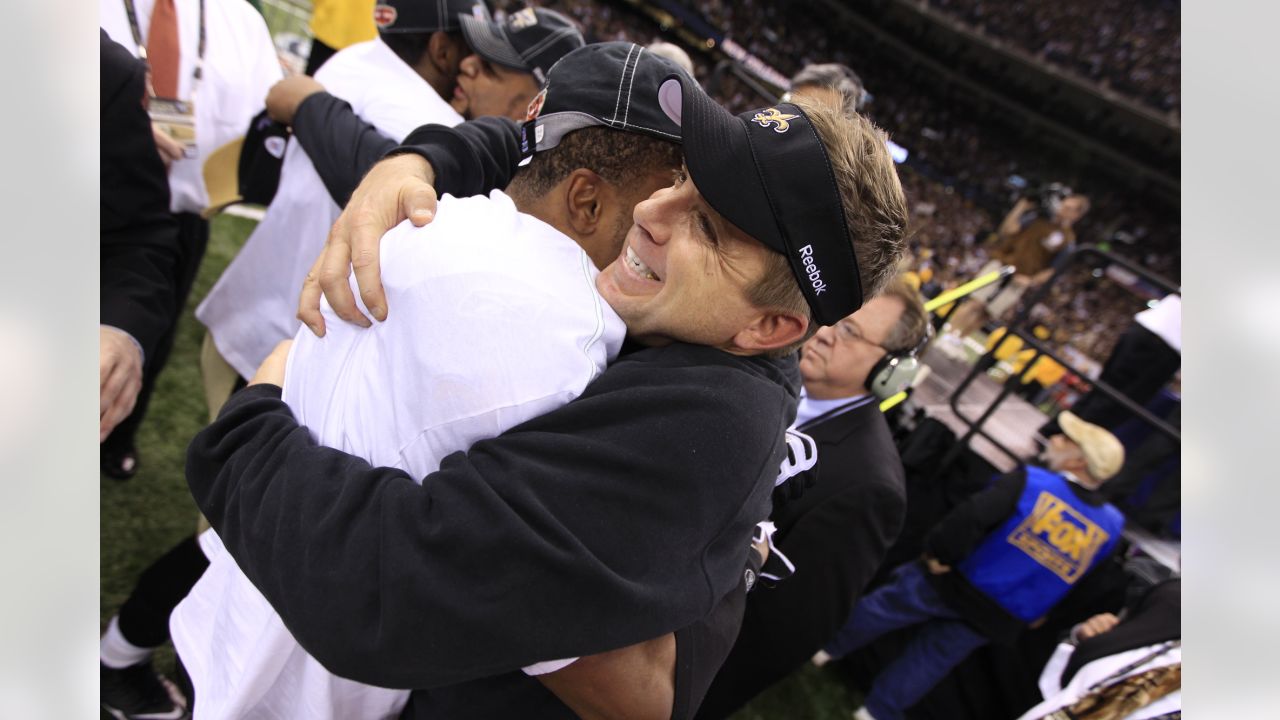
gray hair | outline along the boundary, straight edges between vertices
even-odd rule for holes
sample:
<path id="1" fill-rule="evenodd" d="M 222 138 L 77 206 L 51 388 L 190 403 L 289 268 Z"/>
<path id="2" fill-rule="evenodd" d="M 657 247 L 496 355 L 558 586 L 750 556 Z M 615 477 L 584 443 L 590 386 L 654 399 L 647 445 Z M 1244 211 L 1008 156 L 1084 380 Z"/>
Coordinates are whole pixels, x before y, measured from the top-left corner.
<path id="1" fill-rule="evenodd" d="M 849 113 L 856 112 L 864 105 L 868 94 L 859 76 L 849 67 L 840 63 L 808 64 L 791 78 L 791 91 L 804 86 L 824 88 L 838 92 L 842 99 L 844 110 Z"/>

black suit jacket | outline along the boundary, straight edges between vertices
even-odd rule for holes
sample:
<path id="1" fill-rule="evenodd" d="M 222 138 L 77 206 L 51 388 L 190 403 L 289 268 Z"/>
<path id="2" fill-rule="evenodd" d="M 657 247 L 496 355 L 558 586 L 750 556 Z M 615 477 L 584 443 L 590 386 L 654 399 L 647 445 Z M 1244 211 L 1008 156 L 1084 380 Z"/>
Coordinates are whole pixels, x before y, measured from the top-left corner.
<path id="1" fill-rule="evenodd" d="M 142 105 L 145 89 L 145 70 L 143 64 L 101 30 L 101 74 L 100 322 L 125 330 L 141 344 L 148 360 L 176 315 L 174 280 L 179 254 L 176 224 L 169 210 L 169 187 L 165 169 L 156 149 L 149 118 Z"/>
<path id="2" fill-rule="evenodd" d="M 748 597 L 743 624 L 733 649 L 704 700 L 698 718 L 725 718 L 760 692 L 794 671 L 825 645 L 846 620 L 901 529 L 906 511 L 904 471 L 886 420 L 874 400 L 825 420 L 821 417 L 799 429 L 812 437 L 818 445 L 818 464 L 808 472 L 816 473 L 815 482 L 800 498 L 777 506 L 771 517 L 779 529 L 774 542 L 796 566 L 795 573 L 774 588 L 757 587 Z"/>

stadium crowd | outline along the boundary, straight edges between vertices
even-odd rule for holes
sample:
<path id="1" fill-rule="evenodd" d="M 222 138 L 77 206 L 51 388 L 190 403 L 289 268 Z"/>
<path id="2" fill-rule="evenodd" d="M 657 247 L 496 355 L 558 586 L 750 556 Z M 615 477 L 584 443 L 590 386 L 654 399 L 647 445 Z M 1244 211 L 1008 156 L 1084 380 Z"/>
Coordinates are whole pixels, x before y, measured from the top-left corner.
<path id="1" fill-rule="evenodd" d="M 1014 2 L 984 2 L 980 0 L 929 0 L 930 4 L 982 32 L 1015 45 L 1040 58 L 1161 111 L 1176 114 L 1180 107 L 1180 4 L 1171 0 L 1143 0 L 1134 3 L 1115 0 L 1092 0 L 1065 4 L 1048 0 L 1021 0 Z"/>
<path id="2" fill-rule="evenodd" d="M 1117 718 L 1179 706 L 1179 592 L 1168 571 L 1134 568 L 1125 528 L 1130 493 L 1176 453 L 1176 433 L 1143 435 L 1143 466 L 1126 466 L 1125 409 L 1098 388 L 1036 429 L 1041 452 L 993 478 L 994 465 L 919 462 L 946 444 L 921 431 L 911 463 L 898 450 L 926 413 L 889 415 L 918 378 L 931 331 L 924 299 L 1005 263 L 1016 268 L 1008 283 L 958 306 L 998 325 L 1074 243 L 1101 243 L 1176 277 L 1178 221 L 1058 164 L 854 42 L 817 1 L 691 0 L 683 4 L 794 81 L 783 99 L 762 94 L 719 62 L 711 44 L 644 52 L 666 34 L 631 2 L 403 0 L 315 2 L 313 55 L 304 74 L 285 73 L 257 7 L 241 0 L 100 0 L 102 99 L 101 453 L 103 475 L 126 481 L 138 471 L 134 436 L 170 350 L 217 212 L 254 196 L 265 214 L 194 312 L 206 331 L 198 359 L 210 424 L 187 442 L 185 482 L 201 513 L 196 532 L 155 558 L 101 632 L 102 712 L 118 720 L 245 718 L 725 718 L 803 665 L 849 656 L 874 662 L 859 720 L 894 720 L 939 703 L 947 678 L 973 654 L 1004 668 L 1049 662 L 1040 683 L 947 711 L 947 717 L 990 717 L 991 703 L 1032 720 L 1101 705 Z M 1077 267 L 1032 312 L 1057 329 L 1050 342 L 1090 355 L 1117 391 L 1146 406 L 1180 368 L 1180 298 L 1152 302 L 1107 280 L 1103 268 Z M 1079 186 L 1043 201 L 1037 184 L 1011 178 L 1063 178 Z M 176 652 L 172 683 L 155 669 L 155 651 L 171 639 Z M 1163 529 L 1180 503 L 1165 481 L 1172 504 L 1145 519 Z M 895 162 L 890 136 L 909 153 Z"/>

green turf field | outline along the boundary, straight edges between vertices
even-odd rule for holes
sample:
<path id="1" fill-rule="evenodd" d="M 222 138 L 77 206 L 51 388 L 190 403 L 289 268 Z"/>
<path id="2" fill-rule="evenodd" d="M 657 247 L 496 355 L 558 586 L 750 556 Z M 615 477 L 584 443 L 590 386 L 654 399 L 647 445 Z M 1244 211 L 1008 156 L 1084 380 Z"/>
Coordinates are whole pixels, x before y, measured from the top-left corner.
<path id="1" fill-rule="evenodd" d="M 182 472 L 186 445 L 205 423 L 207 415 L 198 368 L 198 354 L 205 329 L 193 318 L 194 309 L 252 230 L 254 222 L 222 214 L 213 221 L 208 252 L 182 318 L 174 349 L 160 380 L 137 440 L 141 461 L 137 476 L 123 483 L 101 475 L 100 615 L 103 627 L 128 595 L 139 573 L 162 553 L 195 529 L 197 512 L 187 490 Z M 824 720 L 849 717 L 858 697 L 839 676 L 838 668 L 819 670 L 810 666 L 771 690 L 735 716 L 735 720 L 811 719 Z M 167 673 L 172 664 L 172 652 L 167 648 L 158 655 L 157 668 Z"/>

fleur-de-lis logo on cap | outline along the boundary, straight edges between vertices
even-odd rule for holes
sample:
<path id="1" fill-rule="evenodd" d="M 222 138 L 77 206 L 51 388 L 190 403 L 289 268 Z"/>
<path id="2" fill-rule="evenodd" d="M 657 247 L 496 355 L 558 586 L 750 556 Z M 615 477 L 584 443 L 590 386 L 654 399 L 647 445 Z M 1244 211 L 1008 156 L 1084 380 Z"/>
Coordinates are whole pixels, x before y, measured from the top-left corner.
<path id="1" fill-rule="evenodd" d="M 789 121 L 800 116 L 793 114 L 784 114 L 776 108 L 770 108 L 757 113 L 757 114 L 751 119 L 762 127 L 768 128 L 773 126 L 775 132 L 780 133 L 784 133 L 788 131 L 790 126 Z"/>

